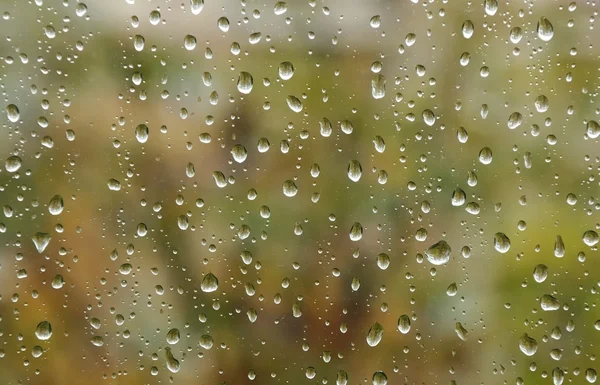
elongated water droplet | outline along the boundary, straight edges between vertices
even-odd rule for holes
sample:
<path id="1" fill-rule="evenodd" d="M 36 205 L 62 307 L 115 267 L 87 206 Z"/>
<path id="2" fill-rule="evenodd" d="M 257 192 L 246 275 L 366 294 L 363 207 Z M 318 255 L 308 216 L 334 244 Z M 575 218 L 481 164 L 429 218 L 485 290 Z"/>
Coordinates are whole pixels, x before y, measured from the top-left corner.
<path id="1" fill-rule="evenodd" d="M 192 14 L 197 15 L 202 11 L 204 4 L 204 0 L 190 0 L 190 7 Z"/>
<path id="2" fill-rule="evenodd" d="M 50 201 L 48 205 L 48 210 L 50 214 L 55 215 L 60 215 L 62 212 L 64 208 L 64 203 L 63 198 L 59 195 L 55 195 Z"/>
<path id="3" fill-rule="evenodd" d="M 385 97 L 386 91 L 386 79 L 383 75 L 379 74 L 374 74 L 371 81 L 371 89 L 372 97 L 375 99 L 380 99 L 384 97 Z"/>
<path id="4" fill-rule="evenodd" d="M 537 33 L 539 38 L 544 41 L 549 41 L 552 39 L 554 35 L 554 31 L 553 26 L 550 21 L 546 18 L 545 17 L 541 17 L 537 25 Z"/>
<path id="5" fill-rule="evenodd" d="M 244 94 L 248 94 L 252 91 L 253 85 L 253 78 L 251 74 L 247 72 L 241 71 L 238 78 L 237 87 L 239 92 Z"/>
<path id="6" fill-rule="evenodd" d="M 294 112 L 298 113 L 302 111 L 303 107 L 302 102 L 296 97 L 292 95 L 288 95 L 286 98 L 286 102 L 289 108 Z"/>
<path id="7" fill-rule="evenodd" d="M 497 0 L 484 0 L 484 10 L 487 15 L 491 16 L 495 15 L 498 9 L 498 4 Z"/>
<path id="8" fill-rule="evenodd" d="M 287 5 L 286 3 L 282 1 L 279 1 L 275 3 L 274 8 L 274 13 L 277 15 L 281 15 L 287 12 Z"/>
<path id="9" fill-rule="evenodd" d="M 511 246 L 510 240 L 504 233 L 500 232 L 499 232 L 494 235 L 493 243 L 496 250 L 501 253 L 505 253 L 509 251 Z"/>
<path id="10" fill-rule="evenodd" d="M 456 322 L 455 327 L 455 331 L 457 335 L 461 340 L 466 341 L 468 337 L 468 332 L 463 326 L 460 322 Z"/>
<path id="11" fill-rule="evenodd" d="M 348 177 L 351 181 L 356 182 L 357 182 L 361 179 L 362 173 L 362 167 L 359 161 L 355 160 L 351 160 L 348 165 L 347 172 Z"/>
<path id="12" fill-rule="evenodd" d="M 366 339 L 369 346 L 373 347 L 378 345 L 382 339 L 383 333 L 384 331 L 383 326 L 376 322 L 371 327 L 369 331 Z"/>
<path id="13" fill-rule="evenodd" d="M 384 372 L 380 371 L 378 371 L 373 374 L 372 383 L 374 385 L 387 385 L 388 380 L 387 376 Z"/>
<path id="14" fill-rule="evenodd" d="M 405 314 L 404 314 L 399 317 L 398 322 L 398 329 L 402 334 L 406 334 L 410 331 L 411 327 L 411 322 L 409 316 Z"/>
<path id="15" fill-rule="evenodd" d="M 174 329 L 169 330 L 166 336 L 166 339 L 167 343 L 173 345 L 178 343 L 180 339 L 180 333 L 178 329 L 176 328 L 172 328 Z"/>
<path id="16" fill-rule="evenodd" d="M 170 347 L 166 347 L 165 350 L 166 361 L 166 365 L 169 371 L 173 373 L 177 373 L 180 369 L 180 364 L 179 362 L 173 355 Z"/>
<path id="17" fill-rule="evenodd" d="M 145 43 L 145 39 L 141 34 L 140 36 L 139 34 L 134 36 L 133 41 L 134 49 L 137 51 L 141 51 L 144 49 Z"/>
<path id="18" fill-rule="evenodd" d="M 19 121 L 20 117 L 20 112 L 18 107 L 14 104 L 9 104 L 6 108 L 5 110 L 8 118 L 10 122 L 15 123 Z"/>
<path id="19" fill-rule="evenodd" d="M 544 282 L 546 279 L 548 275 L 548 268 L 546 265 L 542 264 L 538 264 L 534 269 L 533 274 L 534 280 L 539 283 Z"/>
<path id="20" fill-rule="evenodd" d="M 462 28 L 462 33 L 464 38 L 469 39 L 471 38 L 474 32 L 474 25 L 471 20 L 467 20 L 463 23 Z"/>
<path id="21" fill-rule="evenodd" d="M 355 222 L 352 226 L 350 230 L 349 235 L 351 241 L 359 241 L 362 239 L 363 233 L 363 229 L 362 225 L 358 222 Z"/>
<path id="22" fill-rule="evenodd" d="M 596 245 L 600 240 L 600 236 L 599 235 L 596 231 L 592 230 L 587 230 L 583 235 L 582 239 L 583 241 L 587 246 L 592 247 Z"/>
<path id="23" fill-rule="evenodd" d="M 135 134 L 136 138 L 139 143 L 146 143 L 148 139 L 149 135 L 149 128 L 144 124 L 139 124 L 136 128 L 135 130 Z"/>

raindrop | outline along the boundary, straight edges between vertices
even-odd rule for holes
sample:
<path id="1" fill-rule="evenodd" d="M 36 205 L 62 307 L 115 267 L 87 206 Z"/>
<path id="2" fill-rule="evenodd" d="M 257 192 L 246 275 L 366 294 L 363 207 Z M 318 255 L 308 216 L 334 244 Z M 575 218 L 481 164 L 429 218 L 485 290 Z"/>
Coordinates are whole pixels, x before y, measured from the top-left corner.
<path id="1" fill-rule="evenodd" d="M 39 232 L 37 232 L 37 233 L 33 235 L 32 240 L 37 250 L 40 254 L 44 251 L 50 242 L 51 240 L 51 235 L 47 233 Z"/>
<path id="2" fill-rule="evenodd" d="M 511 246 L 510 239 L 503 233 L 499 232 L 494 235 L 494 239 L 493 241 L 494 247 L 497 251 L 501 253 L 505 253 L 509 251 Z"/>
<path id="3" fill-rule="evenodd" d="M 283 184 L 282 186 L 283 194 L 288 197 L 293 197 L 297 194 L 298 190 L 297 186 L 293 180 L 286 180 Z"/>
<path id="4" fill-rule="evenodd" d="M 9 104 L 6 108 L 6 113 L 8 118 L 10 122 L 15 123 L 19 121 L 20 117 L 20 112 L 17 106 L 13 104 Z"/>
<path id="5" fill-rule="evenodd" d="M 376 346 L 381 342 L 383 334 L 384 331 L 383 326 L 376 322 L 371 327 L 366 338 L 368 345 L 372 347 Z"/>
<path id="6" fill-rule="evenodd" d="M 201 290 L 206 293 L 208 293 L 216 291 L 219 283 L 217 277 L 211 273 L 207 273 L 203 278 L 201 284 Z"/>
<path id="7" fill-rule="evenodd" d="M 247 72 L 242 71 L 239 75 L 237 86 L 239 92 L 244 94 L 248 94 L 252 91 L 253 85 L 253 78 L 251 74 Z"/>
<path id="8" fill-rule="evenodd" d="M 354 182 L 358 182 L 361 178 L 362 174 L 362 167 L 359 161 L 355 160 L 351 160 L 348 165 L 347 170 L 347 174 L 349 179 Z"/>
<path id="9" fill-rule="evenodd" d="M 35 330 L 35 336 L 40 340 L 45 341 L 50 339 L 52 335 L 52 328 L 51 324 L 47 321 L 41 321 L 37 326 Z"/>
<path id="10" fill-rule="evenodd" d="M 527 356 L 532 356 L 537 352 L 538 346 L 537 341 L 526 333 L 524 333 L 520 338 L 518 342 L 519 349 Z"/>
<path id="11" fill-rule="evenodd" d="M 60 215 L 62 212 L 64 208 L 64 203 L 63 198 L 59 195 L 55 195 L 50 201 L 48 205 L 48 210 L 51 215 Z"/>
<path id="12" fill-rule="evenodd" d="M 550 41 L 553 37 L 554 33 L 553 26 L 550 21 L 546 18 L 545 17 L 541 17 L 537 25 L 537 33 L 539 38 L 544 41 Z"/>
<path id="13" fill-rule="evenodd" d="M 448 243 L 444 240 L 440 240 L 440 241 L 434 244 L 428 248 L 425 252 L 428 261 L 434 265 L 442 265 L 446 263 L 450 260 L 451 248 Z"/>

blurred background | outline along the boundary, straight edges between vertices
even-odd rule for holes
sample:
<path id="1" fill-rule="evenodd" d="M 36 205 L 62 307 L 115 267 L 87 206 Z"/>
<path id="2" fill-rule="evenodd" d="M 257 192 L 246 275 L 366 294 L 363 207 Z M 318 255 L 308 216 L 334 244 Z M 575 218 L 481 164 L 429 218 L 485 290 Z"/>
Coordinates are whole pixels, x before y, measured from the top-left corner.
<path id="1" fill-rule="evenodd" d="M 331 1 L 97 0 L 0 0 L 0 68 L 3 109 L 0 147 L 6 163 L 0 171 L 0 378 L 3 384 L 75 384 L 80 382 L 126 384 L 293 384 L 320 383 L 385 385 L 380 370 L 391 384 L 595 383 L 600 339 L 600 264 L 597 246 L 582 242 L 583 233 L 599 229 L 600 140 L 586 134 L 586 124 L 600 119 L 599 90 L 598 3 L 578 1 Z M 442 239 L 451 246 L 450 260 L 441 266 L 429 262 L 424 251 Z M 524 333 L 535 340 L 536 354 L 527 356 L 518 345 Z M 510 250 L 502 254 L 493 246 L 497 232 L 510 238 Z M 359 161 L 363 173 L 356 183 L 347 175 L 350 161 Z M 397 325 L 404 314 L 411 328 L 403 334 Z M 555 298 L 553 312 L 541 309 L 548 296 Z M 283 193 L 290 180 L 298 190 L 292 198 Z M 355 222 L 362 226 L 362 235 L 349 236 Z"/>

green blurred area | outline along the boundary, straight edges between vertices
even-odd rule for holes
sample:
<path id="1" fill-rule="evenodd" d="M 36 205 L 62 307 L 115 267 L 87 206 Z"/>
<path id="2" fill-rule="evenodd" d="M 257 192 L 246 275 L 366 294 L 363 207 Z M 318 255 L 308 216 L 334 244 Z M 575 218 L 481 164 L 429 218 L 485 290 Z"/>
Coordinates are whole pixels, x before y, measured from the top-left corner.
<path id="1" fill-rule="evenodd" d="M 274 15 L 275 2 L 207 1 L 198 16 L 191 13 L 189 2 L 126 0 L 87 1 L 87 13 L 79 18 L 75 0 L 0 1 L 0 57 L 4 105 L 15 104 L 21 110 L 19 123 L 2 116 L 2 154 L 19 156 L 24 163 L 17 173 L 0 170 L 0 199 L 5 215 L 0 221 L 0 378 L 4 384 L 141 383 L 334 383 L 340 370 L 347 372 L 350 385 L 372 381 L 375 371 L 384 371 L 390 384 L 505 383 L 549 383 L 557 366 L 571 383 L 586 383 L 585 369 L 597 368 L 600 271 L 597 247 L 583 244 L 582 233 L 599 228 L 599 140 L 585 137 L 586 121 L 598 118 L 598 89 L 597 4 L 578 2 L 574 8 L 563 1 L 500 2 L 496 15 L 485 15 L 483 1 L 288 1 L 286 14 Z M 449 264 L 437 267 L 423 259 L 424 251 L 442 238 L 453 248 Z M 386 97 L 374 100 L 371 93 L 372 64 L 379 60 L 386 83 Z M 477 216 L 451 204 L 456 187 L 481 208 Z M 542 15 L 552 22 L 555 36 L 547 43 L 538 38 L 535 27 Z M 524 332 L 538 341 L 538 352 L 529 358 L 519 351 L 518 342 Z M 373 348 L 366 343 L 367 332 L 376 321 L 385 328 L 382 341 Z M 31 239 L 36 232 L 50 233 L 53 239 L 43 253 L 37 252 Z M 240 71 L 253 75 L 252 93 L 242 95 L 236 87 Z M 562 305 L 559 311 L 542 311 L 539 302 L 544 293 L 554 295 Z M 33 333 L 42 320 L 50 321 L 54 333 L 48 341 L 39 341 Z M 202 293 L 199 283 L 210 272 L 220 279 L 217 292 Z M 511 238 L 510 252 L 500 255 L 492 241 L 499 231 Z M 48 214 L 48 202 L 58 193 L 66 205 L 59 217 Z M 350 160 L 362 163 L 362 178 L 355 184 L 346 175 Z M 294 64 L 294 77 L 285 81 L 278 77 L 278 65 L 285 60 Z M 249 158 L 240 165 L 229 153 L 235 144 L 245 145 Z M 537 284 L 531 272 L 541 262 L 549 267 L 548 280 Z M 363 239 L 352 243 L 348 232 L 356 221 L 364 227 Z M 170 373 L 166 363 L 166 347 L 180 363 L 180 372 Z M 285 180 L 294 180 L 299 192 L 291 199 L 281 192 Z M 140 123 L 149 126 L 148 142 L 137 142 L 134 130 Z M 289 94 L 302 100 L 303 111 L 295 114 L 285 102 Z M 398 332 L 398 319 L 403 313 L 412 318 L 408 334 Z M 487 166 L 477 160 L 482 147 L 491 148 L 494 160 Z M 539 113 L 533 103 L 540 94 L 548 97 L 550 109 Z M 554 256 L 556 236 L 561 235 L 567 251 L 562 259 Z M 319 124 L 325 117 L 334 125 L 331 137 L 321 136 Z M 506 123 L 513 112 L 522 114 L 523 123 L 511 131 Z M 510 30 L 519 25 L 525 34 L 517 45 L 509 41 Z M 170 329 L 179 328 L 181 341 L 169 346 L 165 337 Z M 460 29 L 466 19 L 475 25 L 473 37 L 465 39 Z M 382 271 L 375 261 L 380 252 L 390 255 L 390 266 Z M 182 44 L 187 34 L 197 37 L 197 47 L 189 52 Z M 219 189 L 212 176 L 219 170 L 230 182 Z M 135 35 L 143 35 L 146 47 L 138 53 L 132 44 Z M 434 112 L 437 122 L 429 127 L 422 117 L 425 109 Z M 263 154 L 256 149 L 260 138 L 267 138 L 272 147 Z M 230 19 L 230 31 L 222 32 L 216 23 L 221 16 Z M 211 350 L 198 345 L 203 334 L 215 339 Z M 152 26 L 148 14 L 159 8 L 162 22 Z M 67 282 L 60 290 L 50 285 L 57 273 Z M 387 148 L 380 154 L 372 143 L 379 135 Z M 457 321 L 469 332 L 465 342 L 455 330 Z M 339 127 L 346 119 L 355 127 L 348 136 Z M 466 144 L 456 138 L 461 126 L 469 133 Z M 251 228 L 248 239 L 237 236 L 242 224 Z M 254 260 L 247 266 L 239 256 L 249 250 Z M 190 220 L 186 231 L 177 226 L 180 215 Z M 379 29 L 368 24 L 375 14 L 382 16 Z M 111 178 L 121 183 L 119 192 L 106 187 Z M 45 135 L 54 139 L 52 149 L 40 145 Z M 469 170 L 478 175 L 475 187 L 467 183 Z M 141 222 L 149 229 L 143 238 L 135 232 Z M 263 35 L 256 45 L 247 40 L 255 31 Z M 459 288 L 455 297 L 445 294 L 452 282 Z M 134 270 L 126 276 L 118 268 L 127 262 Z M 37 344 L 45 350 L 38 359 L 31 354 Z M 263 204 L 271 210 L 268 220 L 259 214 Z M 575 206 L 565 202 L 568 193 L 578 196 Z M 465 51 L 471 56 L 468 66 L 458 60 Z M 131 81 L 135 71 L 143 75 L 141 85 Z M 387 171 L 387 183 L 378 183 L 380 170 Z M 321 169 L 316 179 L 309 172 L 314 163 Z M 553 348 L 562 351 L 560 361 L 550 357 Z M 354 277 L 361 279 L 358 292 L 350 287 Z M 259 315 L 254 323 L 246 315 L 251 308 Z M 556 326 L 563 332 L 559 340 L 550 336 Z M 52 39 L 44 32 L 50 24 L 57 33 Z M 102 336 L 103 346 L 92 345 L 93 336 Z M 525 154 L 530 153 L 532 168 L 524 167 Z M 307 368 L 317 369 L 315 378 L 306 378 Z M 210 73 L 212 85 L 204 85 L 203 73 Z M 195 176 L 185 175 L 189 162 L 194 166 Z M 295 303 L 303 311 L 300 318 L 292 314 Z M 89 322 L 94 317 L 102 323 L 96 331 Z M 413 45 L 406 44 L 408 33 L 417 35 Z M 490 110 L 485 120 L 480 113 L 484 103 Z M 210 144 L 199 140 L 203 133 L 210 133 Z M 460 252 L 466 245 L 472 252 L 467 259 Z M 240 44 L 239 55 L 231 52 L 233 42 Z M 289 144 L 289 153 L 281 152 L 282 140 Z M 219 95 L 216 105 L 210 102 L 213 91 Z M 257 191 L 256 199 L 248 199 L 250 188 Z M 426 229 L 424 242 L 415 238 Z"/>

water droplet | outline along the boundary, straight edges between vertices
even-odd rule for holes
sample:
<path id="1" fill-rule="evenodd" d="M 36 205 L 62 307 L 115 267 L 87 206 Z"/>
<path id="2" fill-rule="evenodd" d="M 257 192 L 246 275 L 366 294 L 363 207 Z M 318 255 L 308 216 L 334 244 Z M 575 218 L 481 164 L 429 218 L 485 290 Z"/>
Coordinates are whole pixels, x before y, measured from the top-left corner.
<path id="1" fill-rule="evenodd" d="M 283 192 L 284 195 L 288 197 L 293 197 L 297 194 L 298 190 L 297 186 L 293 180 L 286 180 L 283 184 L 282 188 Z"/>
<path id="2" fill-rule="evenodd" d="M 76 7 L 75 8 L 75 12 L 78 17 L 82 17 L 86 14 L 88 9 L 85 3 L 77 3 Z"/>
<path id="3" fill-rule="evenodd" d="M 47 321 L 41 321 L 37 326 L 34 333 L 36 337 L 40 340 L 45 341 L 50 339 L 52 335 L 52 328 L 51 324 Z"/>
<path id="4" fill-rule="evenodd" d="M 384 331 L 383 326 L 376 322 L 371 327 L 366 338 L 368 345 L 372 347 L 376 346 L 381 342 L 383 334 Z"/>
<path id="5" fill-rule="evenodd" d="M 169 330 L 166 336 L 166 339 L 167 343 L 173 345 L 178 343 L 180 339 L 180 333 L 178 329 L 176 328 L 172 328 L 174 329 Z"/>
<path id="6" fill-rule="evenodd" d="M 376 16 L 372 16 L 369 23 L 371 27 L 375 29 L 380 27 L 381 23 L 381 16 L 379 15 L 374 15 Z"/>
<path id="7" fill-rule="evenodd" d="M 296 97 L 292 95 L 288 95 L 286 98 L 286 102 L 289 108 L 294 112 L 298 113 L 302 111 L 303 107 L 302 102 Z"/>
<path id="8" fill-rule="evenodd" d="M 596 245 L 600 240 L 600 236 L 599 235 L 596 231 L 592 230 L 587 230 L 583 235 L 582 239 L 584 243 L 588 246 L 592 247 Z"/>
<path id="9" fill-rule="evenodd" d="M 51 215 L 60 215 L 62 212 L 64 208 L 64 203 L 63 198 L 59 195 L 55 195 L 50 201 L 48 205 L 48 210 Z"/>
<path id="10" fill-rule="evenodd" d="M 242 71 L 239 75 L 237 86 L 239 92 L 244 94 L 248 94 L 252 91 L 253 85 L 253 78 L 251 74 L 247 72 Z"/>
<path id="11" fill-rule="evenodd" d="M 469 39 L 471 38 L 474 32 L 474 25 L 471 20 L 467 20 L 463 23 L 462 28 L 462 33 L 464 37 L 464 38 Z"/>
<path id="12" fill-rule="evenodd" d="M 149 135 L 149 128 L 144 124 L 139 124 L 136 128 L 135 130 L 135 134 L 136 138 L 139 143 L 146 143 L 148 139 Z"/>
<path id="13" fill-rule="evenodd" d="M 509 116 L 507 124 L 509 129 L 514 129 L 518 127 L 522 124 L 522 115 L 518 112 L 514 112 Z"/>
<path id="14" fill-rule="evenodd" d="M 553 37 L 554 33 L 553 26 L 550 21 L 546 18 L 545 17 L 541 17 L 537 25 L 537 33 L 539 38 L 544 41 L 550 41 Z"/>
<path id="15" fill-rule="evenodd" d="M 344 134 L 350 135 L 353 132 L 354 128 L 351 122 L 347 120 L 345 120 L 340 123 L 340 128 Z"/>
<path id="16" fill-rule="evenodd" d="M 541 113 L 545 112 L 548 110 L 549 106 L 549 102 L 548 98 L 544 95 L 539 95 L 535 100 L 534 105 L 535 103 L 536 110 Z"/>
<path id="17" fill-rule="evenodd" d="M 154 10 L 150 12 L 149 16 L 149 20 L 150 24 L 154 25 L 158 25 L 160 23 L 161 15 L 159 11 L 158 10 Z"/>
<path id="18" fill-rule="evenodd" d="M 277 15 L 283 15 L 287 10 L 287 5 L 286 3 L 282 1 L 279 1 L 275 3 L 274 8 L 274 13 Z"/>
<path id="19" fill-rule="evenodd" d="M 555 311 L 559 309 L 560 307 L 560 302 L 553 296 L 548 294 L 544 294 L 541 298 L 540 301 L 540 305 L 543 311 Z"/>
<path id="20" fill-rule="evenodd" d="M 227 186 L 227 180 L 224 174 L 220 171 L 214 171 L 212 175 L 216 185 L 220 188 L 223 188 Z"/>
<path id="21" fill-rule="evenodd" d="M 241 144 L 237 144 L 232 147 L 231 153 L 234 160 L 238 163 L 243 163 L 247 158 L 247 152 L 246 148 L 242 145 Z"/>
<path id="22" fill-rule="evenodd" d="M 385 373 L 381 371 L 376 371 L 373 376 L 372 380 L 372 384 L 375 385 L 387 385 L 388 379 Z"/>
<path id="23" fill-rule="evenodd" d="M 381 270 L 385 270 L 389 267 L 390 263 L 390 259 L 388 255 L 384 253 L 380 253 L 377 257 L 377 265 Z"/>
<path id="24" fill-rule="evenodd" d="M 561 236 L 557 235 L 554 246 L 554 253 L 555 257 L 560 258 L 564 257 L 564 256 L 566 252 L 564 243 Z"/>
<path id="25" fill-rule="evenodd" d="M 457 335 L 462 341 L 466 341 L 468 337 L 468 332 L 463 326 L 460 322 L 456 322 L 455 327 L 455 331 Z"/>
<path id="26" fill-rule="evenodd" d="M 520 338 L 518 342 L 519 349 L 527 356 L 532 356 L 537 352 L 538 346 L 537 341 L 526 333 L 524 333 Z"/>
<path id="27" fill-rule="evenodd" d="M 428 248 L 425 252 L 427 259 L 431 264 L 436 265 L 442 265 L 446 263 L 450 260 L 451 248 L 448 243 L 444 240 L 440 240 L 440 241 L 434 244 Z"/>
<path id="28" fill-rule="evenodd" d="M 351 160 L 348 165 L 347 172 L 348 177 L 351 181 L 356 182 L 357 182 L 361 179 L 362 173 L 362 167 L 359 161 L 355 160 Z"/>
<path id="29" fill-rule="evenodd" d="M 383 75 L 379 74 L 374 74 L 371 81 L 371 89 L 372 97 L 375 99 L 380 99 L 384 97 L 385 97 L 386 91 L 386 79 Z"/>
<path id="30" fill-rule="evenodd" d="M 135 35 L 133 39 L 134 49 L 139 52 L 143 50 L 145 45 L 145 38 L 141 35 L 137 34 L 139 35 Z"/>
<path id="31" fill-rule="evenodd" d="M 344 370 L 340 370 L 337 372 L 336 379 L 336 385 L 347 385 L 348 383 L 348 374 Z"/>
<path id="32" fill-rule="evenodd" d="M 533 274 L 534 280 L 539 283 L 544 282 L 546 279 L 548 275 L 548 268 L 546 265 L 542 264 L 538 264 L 534 269 Z"/>
<path id="33" fill-rule="evenodd" d="M 212 336 L 208 335 L 203 335 L 200 337 L 199 344 L 203 349 L 209 350 L 213 347 L 214 343 L 214 340 Z"/>
<path id="34" fill-rule="evenodd" d="M 457 187 L 453 192 L 452 195 L 451 202 L 453 206 L 458 207 L 462 206 L 466 201 L 466 195 L 464 191 L 460 188 Z"/>
<path id="35" fill-rule="evenodd" d="M 479 160 L 481 164 L 487 165 L 491 163 L 492 161 L 492 152 L 490 148 L 489 147 L 485 147 L 483 148 L 482 148 L 479 154 Z"/>
<path id="36" fill-rule="evenodd" d="M 409 316 L 405 314 L 404 314 L 399 317 L 398 322 L 398 329 L 402 334 L 406 334 L 410 331 L 411 327 L 411 322 Z"/>
<path id="37" fill-rule="evenodd" d="M 600 124 L 593 120 L 591 120 L 587 122 L 586 127 L 586 135 L 590 138 L 594 139 L 599 137 L 600 135 Z"/>
<path id="38" fill-rule="evenodd" d="M 498 4 L 497 0 L 484 0 L 484 10 L 487 15 L 491 16 L 495 15 L 498 9 Z"/>
<path id="39" fill-rule="evenodd" d="M 509 38 L 512 43 L 515 44 L 519 43 L 522 38 L 523 34 L 523 32 L 521 28 L 519 27 L 513 27 L 510 32 Z"/>
<path id="40" fill-rule="evenodd" d="M 174 357 L 170 348 L 166 347 L 165 349 L 166 363 L 168 370 L 173 373 L 177 373 L 180 369 L 180 364 L 178 360 L 174 358 Z"/>
<path id="41" fill-rule="evenodd" d="M 229 20 L 225 17 L 220 17 L 217 21 L 217 25 L 219 29 L 223 32 L 228 32 L 229 28 L 230 28 L 230 24 Z"/>
<path id="42" fill-rule="evenodd" d="M 6 159 L 5 164 L 5 169 L 9 172 L 13 173 L 17 171 L 21 168 L 22 164 L 22 159 L 18 156 L 11 156 Z"/>
<path id="43" fill-rule="evenodd" d="M 219 283 L 217 277 L 211 273 L 207 273 L 203 278 L 201 284 L 201 290 L 206 293 L 208 293 L 216 291 Z"/>
<path id="44" fill-rule="evenodd" d="M 493 241 L 494 247 L 497 251 L 501 253 L 505 253 L 509 251 L 511 246 L 510 239 L 503 233 L 499 232 L 494 235 L 494 239 Z"/>
<path id="45" fill-rule="evenodd" d="M 41 254 L 45 249 L 47 247 L 51 240 L 51 235 L 47 233 L 39 232 L 37 232 L 37 233 L 33 235 L 32 240 L 39 254 L 40 253 Z"/>
<path id="46" fill-rule="evenodd" d="M 184 37 L 184 46 L 186 50 L 191 51 L 195 49 L 197 44 L 196 36 L 195 38 L 194 36 L 189 34 Z"/>
<path id="47" fill-rule="evenodd" d="M 352 226 L 350 230 L 349 235 L 351 241 L 359 241 L 362 239 L 363 233 L 363 229 L 362 225 L 358 222 L 355 222 Z"/>
<path id="48" fill-rule="evenodd" d="M 202 11 L 204 4 L 204 0 L 190 0 L 190 7 L 192 14 L 197 15 Z"/>
<path id="49" fill-rule="evenodd" d="M 287 80 L 291 79 L 294 74 L 295 69 L 294 68 L 293 63 L 285 61 L 287 62 L 281 62 L 278 68 L 278 72 L 281 79 L 286 80 Z"/>
<path id="50" fill-rule="evenodd" d="M 446 290 L 446 294 L 451 297 L 455 296 L 457 293 L 458 289 L 456 283 L 451 283 Z"/>
<path id="51" fill-rule="evenodd" d="M 15 123 L 19 121 L 20 117 L 20 112 L 17 106 L 13 104 L 9 104 L 6 108 L 5 110 L 8 118 L 10 122 Z"/>

